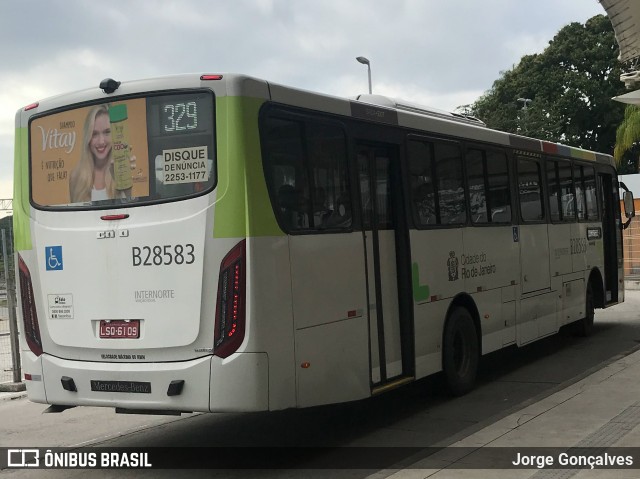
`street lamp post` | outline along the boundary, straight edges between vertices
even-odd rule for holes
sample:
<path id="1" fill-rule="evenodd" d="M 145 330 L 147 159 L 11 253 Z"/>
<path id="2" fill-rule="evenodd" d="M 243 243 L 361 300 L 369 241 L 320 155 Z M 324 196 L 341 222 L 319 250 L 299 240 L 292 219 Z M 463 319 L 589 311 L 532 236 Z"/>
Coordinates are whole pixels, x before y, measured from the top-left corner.
<path id="1" fill-rule="evenodd" d="M 518 98 L 517 101 L 523 103 L 522 110 L 526 110 L 528 109 L 528 105 L 530 105 L 533 100 L 528 98 Z"/>
<path id="2" fill-rule="evenodd" d="M 366 58 L 361 56 L 356 58 L 356 59 L 359 63 L 367 65 L 368 69 L 368 76 L 369 94 L 372 94 L 371 70 L 370 61 Z"/>
<path id="3" fill-rule="evenodd" d="M 533 100 L 528 98 L 524 98 L 522 97 L 517 99 L 517 101 L 522 103 L 523 105 L 521 110 L 523 111 L 524 119 L 523 124 L 521 128 L 522 129 L 524 134 L 527 134 L 528 130 L 528 108 L 530 104 L 531 104 Z M 520 116 L 518 113 L 518 119 L 520 120 Z"/>

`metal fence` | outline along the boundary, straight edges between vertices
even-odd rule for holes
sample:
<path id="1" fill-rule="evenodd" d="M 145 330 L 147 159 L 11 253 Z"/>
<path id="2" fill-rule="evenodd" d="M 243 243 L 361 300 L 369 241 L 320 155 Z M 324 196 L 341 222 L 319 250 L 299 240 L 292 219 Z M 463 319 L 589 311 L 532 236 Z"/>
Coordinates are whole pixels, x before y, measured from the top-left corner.
<path id="1" fill-rule="evenodd" d="M 0 386 L 7 383 L 21 383 L 21 371 L 15 306 L 16 296 L 12 231 L 7 229 L 1 229 L 0 256 Z"/>
<path id="2" fill-rule="evenodd" d="M 623 231 L 624 261 L 624 270 L 625 278 L 629 280 L 640 280 L 640 217 L 634 217 L 628 228 Z M 635 210 L 640 214 L 640 199 L 635 199 Z M 621 202 L 622 217 L 623 223 L 628 219 L 624 213 L 624 208 Z"/>

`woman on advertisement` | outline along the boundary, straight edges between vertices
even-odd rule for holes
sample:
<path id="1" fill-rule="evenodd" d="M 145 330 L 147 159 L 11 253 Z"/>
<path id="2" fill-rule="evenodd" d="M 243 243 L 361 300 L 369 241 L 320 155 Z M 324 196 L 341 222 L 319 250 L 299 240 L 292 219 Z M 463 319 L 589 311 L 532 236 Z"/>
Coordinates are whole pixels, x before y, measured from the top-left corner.
<path id="1" fill-rule="evenodd" d="M 131 187 L 124 189 L 117 188 L 113 170 L 113 163 L 112 121 L 110 121 L 109 110 L 106 105 L 100 105 L 90 109 L 84 124 L 82 149 L 80 153 L 80 159 L 75 168 L 71 171 L 69 186 L 71 203 L 78 203 L 130 197 Z M 133 166 L 136 157 L 130 157 L 129 161 Z"/>

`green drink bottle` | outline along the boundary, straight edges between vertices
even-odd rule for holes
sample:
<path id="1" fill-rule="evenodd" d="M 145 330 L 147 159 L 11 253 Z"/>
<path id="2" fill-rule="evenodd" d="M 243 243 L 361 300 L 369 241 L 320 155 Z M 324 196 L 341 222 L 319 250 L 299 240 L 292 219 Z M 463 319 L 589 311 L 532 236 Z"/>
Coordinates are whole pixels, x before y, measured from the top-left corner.
<path id="1" fill-rule="evenodd" d="M 113 106 L 109 109 L 109 117 L 111 125 L 112 152 L 113 160 L 115 187 L 116 190 L 125 190 L 131 188 L 133 183 L 132 178 L 130 162 L 128 124 L 128 116 L 126 103 Z"/>

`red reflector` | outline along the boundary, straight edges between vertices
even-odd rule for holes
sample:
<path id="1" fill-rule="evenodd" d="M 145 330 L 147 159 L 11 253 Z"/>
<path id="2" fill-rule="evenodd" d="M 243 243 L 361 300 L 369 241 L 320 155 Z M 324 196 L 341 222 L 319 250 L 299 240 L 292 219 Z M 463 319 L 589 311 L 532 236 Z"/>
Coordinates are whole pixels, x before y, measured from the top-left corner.
<path id="1" fill-rule="evenodd" d="M 106 215 L 99 217 L 103 220 L 110 221 L 110 220 L 114 220 L 127 219 L 129 216 L 129 214 L 118 214 L 114 215 Z"/>
<path id="2" fill-rule="evenodd" d="M 39 102 L 36 102 L 24 107 L 24 111 L 28 111 L 37 108 L 39 106 Z"/>
<path id="3" fill-rule="evenodd" d="M 201 75 L 200 79 L 204 81 L 209 80 L 221 80 L 223 77 L 223 75 L 215 74 L 203 74 L 205 75 Z"/>
<path id="4" fill-rule="evenodd" d="M 24 376 L 25 380 L 32 380 L 32 375 L 27 373 L 25 373 Z"/>
<path id="5" fill-rule="evenodd" d="M 219 357 L 226 358 L 235 352 L 243 342 L 245 333 L 245 261 L 246 241 L 243 240 L 231 249 L 222 262 L 219 277 L 215 322 L 214 345 L 214 354 Z"/>
<path id="6" fill-rule="evenodd" d="M 22 312 L 22 316 L 24 328 L 23 333 L 29 348 L 36 356 L 41 356 L 43 352 L 35 301 L 36 303 L 36 297 L 33 290 L 31 278 L 29 270 L 22 257 L 18 253 L 18 266 Z"/>
<path id="7" fill-rule="evenodd" d="M 348 311 L 348 318 L 352 318 L 356 317 L 357 313 L 357 311 L 355 310 L 350 310 L 352 311 Z"/>

